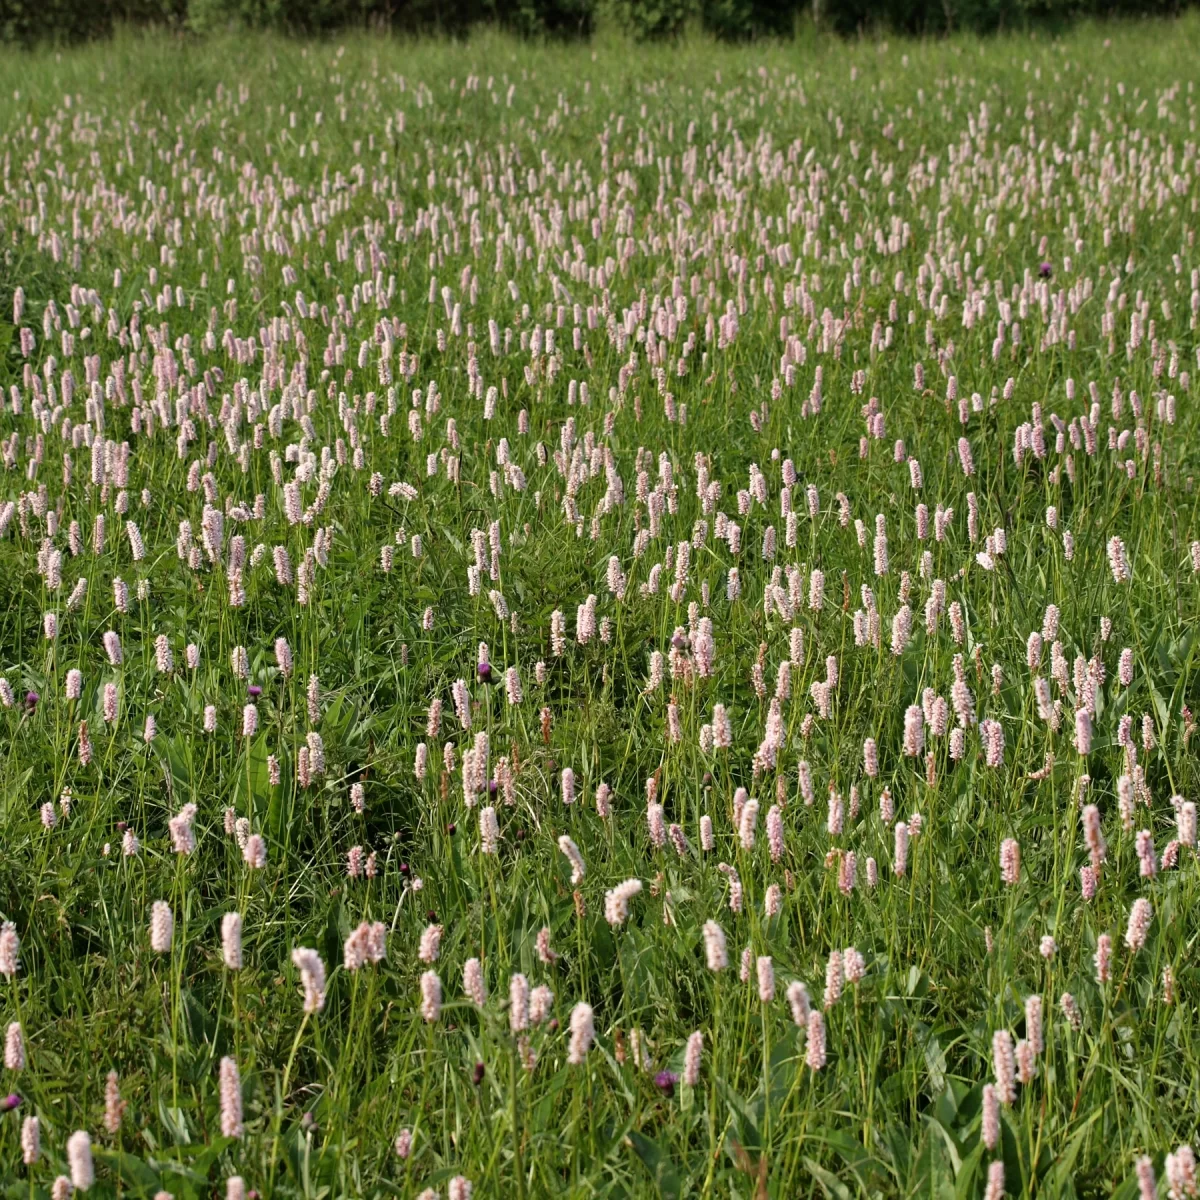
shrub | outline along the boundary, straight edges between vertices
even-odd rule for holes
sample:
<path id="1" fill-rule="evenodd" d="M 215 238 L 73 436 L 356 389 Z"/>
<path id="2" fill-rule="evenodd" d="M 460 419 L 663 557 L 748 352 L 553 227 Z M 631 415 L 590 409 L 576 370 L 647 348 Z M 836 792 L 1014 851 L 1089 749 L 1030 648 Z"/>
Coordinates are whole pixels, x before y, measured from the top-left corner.
<path id="1" fill-rule="evenodd" d="M 112 13 L 109 5 L 90 0 L 5 0 L 0 5 L 0 41 L 30 44 L 37 41 L 70 42 L 107 35 L 112 29 Z"/>
<path id="2" fill-rule="evenodd" d="M 525 36 L 563 38 L 590 36 L 594 28 L 596 7 L 595 0 L 516 0 L 502 22 L 516 32 Z"/>
<path id="3" fill-rule="evenodd" d="M 688 19 L 695 15 L 696 9 L 692 0 L 611 0 L 608 9 L 615 24 L 639 41 L 661 39 L 676 36 L 681 32 Z"/>
<path id="4" fill-rule="evenodd" d="M 793 0 L 703 0 L 701 12 L 704 28 L 724 41 L 741 41 L 763 36 L 789 36 L 793 33 L 799 5 Z"/>

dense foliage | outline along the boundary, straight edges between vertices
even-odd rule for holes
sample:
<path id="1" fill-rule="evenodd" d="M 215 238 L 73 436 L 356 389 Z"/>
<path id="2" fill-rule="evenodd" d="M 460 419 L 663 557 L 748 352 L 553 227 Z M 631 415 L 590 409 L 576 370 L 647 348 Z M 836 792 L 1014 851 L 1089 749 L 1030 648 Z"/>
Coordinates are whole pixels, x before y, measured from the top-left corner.
<path id="1" fill-rule="evenodd" d="M 792 36 L 798 25 L 827 27 L 842 34 L 887 30 L 927 35 L 964 30 L 988 32 L 1034 25 L 1054 29 L 1080 17 L 1176 15 L 1192 0 L 836 0 L 603 0 L 106 0 L 0 0 L 0 42 L 72 41 L 105 35 L 122 25 L 150 25 L 203 33 L 242 28 L 311 34 L 353 28 L 461 36 L 473 28 L 492 26 L 530 38 L 588 38 L 600 25 L 639 40 L 676 38 L 692 25 L 727 41 Z"/>

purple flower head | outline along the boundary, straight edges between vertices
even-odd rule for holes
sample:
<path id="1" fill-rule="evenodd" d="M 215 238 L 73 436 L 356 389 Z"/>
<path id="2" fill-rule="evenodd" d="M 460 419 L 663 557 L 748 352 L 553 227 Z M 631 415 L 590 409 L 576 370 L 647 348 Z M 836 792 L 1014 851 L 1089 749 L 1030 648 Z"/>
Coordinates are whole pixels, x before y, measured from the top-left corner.
<path id="1" fill-rule="evenodd" d="M 675 649 L 681 652 L 685 651 L 689 648 L 690 642 L 688 637 L 682 633 L 676 633 L 672 639 L 672 644 Z"/>
<path id="2" fill-rule="evenodd" d="M 487 662 L 478 663 L 477 670 L 477 675 L 481 682 L 490 682 L 492 673 L 491 663 Z"/>
<path id="3" fill-rule="evenodd" d="M 257 685 L 250 685 L 248 689 L 248 694 L 253 699 L 258 698 L 262 693 L 262 688 Z"/>
<path id="4" fill-rule="evenodd" d="M 1045 261 L 1040 264 L 1039 271 L 1040 278 L 1050 278 L 1053 272 L 1052 262 Z"/>
<path id="5" fill-rule="evenodd" d="M 665 1095 L 669 1097 L 674 1095 L 674 1090 L 679 1078 L 677 1074 L 668 1070 L 664 1070 L 657 1073 L 654 1079 L 655 1084 Z"/>
<path id="6" fill-rule="evenodd" d="M 8 1112 L 13 1110 L 21 1104 L 22 1098 L 18 1093 L 9 1093 L 0 1103 L 0 1112 Z"/>
<path id="7" fill-rule="evenodd" d="M 477 1061 L 474 1068 L 473 1075 L 473 1083 L 477 1086 L 482 1083 L 485 1073 L 485 1064 L 481 1061 Z"/>
<path id="8" fill-rule="evenodd" d="M 488 789 L 489 795 L 495 795 L 498 790 L 498 783 L 494 778 L 489 780 L 488 785 Z"/>
<path id="9" fill-rule="evenodd" d="M 35 710 L 39 702 L 40 698 L 39 694 L 34 691 L 27 691 L 25 698 L 25 702 L 27 709 L 31 712 Z"/>

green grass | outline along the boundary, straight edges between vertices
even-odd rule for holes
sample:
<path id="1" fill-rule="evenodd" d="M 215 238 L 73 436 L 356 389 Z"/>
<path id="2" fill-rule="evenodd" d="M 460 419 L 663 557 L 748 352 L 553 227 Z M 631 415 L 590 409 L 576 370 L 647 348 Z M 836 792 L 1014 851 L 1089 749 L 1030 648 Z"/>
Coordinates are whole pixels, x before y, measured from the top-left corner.
<path id="1" fill-rule="evenodd" d="M 1 507 L 32 492 L 0 534 L 0 669 L 16 698 L 0 715 L 0 912 L 20 937 L 20 971 L 0 988 L 29 1060 L 5 1078 L 22 1103 L 0 1119 L 0 1175 L 6 1195 L 49 1195 L 72 1130 L 91 1132 L 99 1195 L 213 1196 L 236 1174 L 261 1196 L 414 1196 L 465 1175 L 479 1196 L 979 1196 L 997 1159 L 1010 1196 L 1136 1196 L 1135 1160 L 1149 1155 L 1166 1195 L 1164 1156 L 1193 1136 L 1200 1113 L 1196 848 L 1142 879 L 1134 834 L 1149 829 L 1160 858 L 1177 829 L 1171 798 L 1197 799 L 1198 512 L 1197 62 L 1200 20 L 1080 27 L 1060 38 L 851 43 L 534 46 L 487 36 L 460 45 L 350 36 L 330 43 L 132 38 L 78 50 L 0 56 Z M 949 700 L 958 653 L 978 718 L 1003 728 L 1003 765 L 987 767 L 977 723 L 959 760 L 927 729 L 928 759 L 903 755 L 905 711 L 928 688 Z M 995 1031 L 1026 1037 L 1026 998 L 1044 999 L 1045 1048 L 988 1150 L 980 1123 Z M 820 1008 L 830 953 L 853 945 L 867 969 L 825 1013 L 829 1061 L 814 1071 L 783 992 L 797 978 Z M 464 796 L 462 756 L 482 729 L 513 790 L 498 789 L 499 854 L 480 854 L 479 807 Z M 1065 669 L 1057 731 L 1040 716 L 1026 644 L 1055 604 Z M 509 1027 L 509 978 L 553 989 L 553 1020 L 530 1030 L 531 1071 Z M 804 631 L 773 767 L 754 769 L 793 626 Z M 1109 848 L 1094 900 L 1082 900 L 1081 775 Z M 418 943 L 436 921 L 445 1004 L 436 1024 L 421 1020 Z M 218 1064 L 227 1055 L 240 1066 L 245 1136 L 220 1136 Z M 386 924 L 387 960 L 348 972 L 342 942 L 364 919 Z M 220 562 L 176 554 L 181 520 L 199 547 L 205 503 L 227 510 Z M 324 1009 L 306 1016 L 293 948 L 315 948 L 329 969 Z M 1073 725 L 1089 660 L 1101 661 L 1091 753 L 1077 753 Z M 1126 829 L 1118 801 L 1127 715 L 1145 785 Z M 879 807 L 886 788 L 898 821 L 922 818 L 902 878 Z M 584 1000 L 595 1009 L 596 1040 L 582 1065 L 567 1063 L 570 1013 Z M 698 1085 L 660 1088 L 694 1029 L 705 1035 Z M 252 871 L 225 826 L 228 809 L 266 840 L 267 866 Z M 776 1000 L 738 978 L 743 946 L 774 961 Z M 754 846 L 741 847 L 732 811 L 738 786 L 762 802 Z M 605 892 L 630 877 L 644 883 L 621 927 L 605 922 Z M 288 523 L 283 483 L 299 477 L 302 506 L 317 504 L 323 461 L 329 486 L 311 523 Z M 647 780 L 688 848 L 651 843 Z M 244 968 L 223 965 L 220 924 L 229 911 L 243 915 Z M 715 919 L 727 933 L 730 969 L 707 971 L 701 927 Z M 156 899 L 175 914 L 171 953 L 154 953 L 147 928 Z M 275 546 L 310 571 L 306 604 L 271 566 Z M 195 803 L 195 852 L 176 855 L 166 822 Z M 1088 414 L 1096 385 L 1096 453 L 1055 436 Z M 104 1127 L 106 1074 L 115 1069 L 127 1107 L 118 1133 Z M 730 749 L 700 748 L 717 702 L 733 721 Z M 463 996 L 463 966 L 479 958 L 490 997 L 481 1010 Z M 867 586 L 880 617 L 880 645 L 854 643 Z M 303 786 L 299 751 L 317 730 L 327 770 Z M 1154 908 L 1144 947 L 1124 944 L 1135 898 Z M 104 487 L 92 483 L 94 436 L 118 448 Z M 693 664 L 700 618 L 713 622 L 712 676 Z M 21 1121 L 41 1120 L 41 1160 L 21 1164 Z M 794 463 L 795 546 L 781 511 L 784 459 Z M 778 801 L 786 835 L 780 862 L 769 856 L 766 811 Z M 1046 457 L 1012 451 L 1020 425 L 1042 425 Z M 602 632 L 580 645 L 575 612 L 592 594 Z M 834 655 L 839 675 L 826 718 L 812 692 Z M 243 604 L 229 603 L 235 535 L 244 538 Z M 1002 839 L 1021 843 L 1020 881 L 1001 882 Z M 1101 934 L 1113 938 L 1112 978 L 1098 984 L 1093 957 Z M 903 591 L 912 610 L 912 640 L 891 653 Z M 557 838 L 566 833 L 587 864 L 577 889 Z M 351 847 L 375 854 L 375 877 L 347 877 Z M 877 578 L 871 539 L 884 516 L 890 569 Z M 451 685 L 470 685 L 472 729 L 455 719 Z M 1106 555 L 1121 537 L 1133 579 L 1117 583 Z M 785 380 L 781 318 L 805 358 Z M 248 684 L 259 686 L 257 731 L 242 736 Z M 839 891 L 838 858 L 854 851 L 858 886 Z M 688 578 L 672 598 L 679 544 L 692 540 Z M 473 530 L 483 534 L 482 586 L 472 595 Z M 827 790 L 847 809 L 841 833 L 828 833 Z M 757 464 L 768 495 L 738 513 Z M 696 492 L 700 465 L 721 489 L 705 509 Z M 742 528 L 739 548 L 716 536 L 717 512 Z M 1008 545 L 986 565 L 976 557 L 997 527 Z M 865 438 L 870 398 L 883 409 L 883 436 Z M 813 569 L 825 573 L 825 606 L 807 605 Z M 738 913 L 721 862 L 735 865 L 745 897 Z M 516 666 L 524 700 L 507 702 L 503 671 Z M 49 588 L 44 558 L 61 551 L 62 587 Z M 565 614 L 566 653 L 552 653 L 554 611 Z M 628 582 L 619 600 L 606 582 L 614 554 Z M 475 675 L 479 642 L 491 648 L 492 683 Z M 866 737 L 878 741 L 879 777 L 864 774 Z M 498 577 L 490 579 L 490 523 L 500 523 Z M 666 680 L 650 689 L 651 653 L 667 655 Z M 954 509 L 944 541 L 931 531 L 937 507 Z M 774 568 L 789 602 L 764 607 Z M 279 671 L 275 639 L 289 642 L 295 670 Z M 716 846 L 701 850 L 700 816 L 712 816 Z M 120 696 L 116 721 L 104 721 L 105 685 Z M 445 706 L 437 736 L 425 732 L 433 699 Z M 105 632 L 121 636 L 123 663 L 106 657 Z M 947 606 L 926 629 L 936 579 Z M 155 669 L 160 634 L 175 665 Z"/>

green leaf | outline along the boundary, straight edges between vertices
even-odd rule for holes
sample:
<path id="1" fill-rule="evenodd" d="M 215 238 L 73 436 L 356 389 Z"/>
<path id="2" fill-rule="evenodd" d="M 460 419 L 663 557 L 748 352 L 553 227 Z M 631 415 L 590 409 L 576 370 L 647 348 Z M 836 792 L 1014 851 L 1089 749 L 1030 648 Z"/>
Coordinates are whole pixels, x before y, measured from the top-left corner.
<path id="1" fill-rule="evenodd" d="M 168 1107 L 164 1096 L 160 1096 L 158 1104 L 159 1119 L 162 1125 L 172 1140 L 177 1144 L 189 1144 L 191 1139 L 183 1109 Z"/>
<path id="2" fill-rule="evenodd" d="M 1058 1195 L 1061 1191 L 1073 1178 L 1075 1165 L 1091 1127 L 1103 1114 L 1103 1109 L 1096 1109 L 1076 1130 L 1058 1155 L 1050 1169 L 1041 1183 L 1040 1190 L 1045 1190 L 1047 1194 Z"/>
<path id="3" fill-rule="evenodd" d="M 631 1131 L 626 1135 L 630 1144 L 647 1169 L 657 1186 L 659 1195 L 670 1200 L 677 1200 L 681 1193 L 681 1184 L 677 1173 L 667 1154 L 651 1139 L 636 1131 Z"/>
<path id="4" fill-rule="evenodd" d="M 157 1188 L 160 1182 L 160 1175 L 143 1159 L 127 1151 L 118 1152 L 93 1144 L 92 1152 L 94 1160 L 104 1165 L 131 1186 L 141 1188 Z"/>
<path id="5" fill-rule="evenodd" d="M 956 1178 L 962 1167 L 962 1162 L 958 1147 L 949 1131 L 932 1115 L 924 1114 L 923 1119 L 928 1126 L 941 1136 L 950 1159 L 951 1164 Z"/>
<path id="6" fill-rule="evenodd" d="M 833 1174 L 815 1162 L 812 1158 L 805 1156 L 803 1160 L 806 1168 L 820 1187 L 826 1197 L 836 1197 L 836 1200 L 851 1200 L 850 1190 Z"/>
<path id="7" fill-rule="evenodd" d="M 717 1089 L 725 1103 L 733 1110 L 734 1124 L 739 1142 L 749 1150 L 757 1151 L 762 1143 L 757 1120 L 743 1098 L 722 1078 L 717 1078 L 716 1083 Z"/>
<path id="8" fill-rule="evenodd" d="M 977 1191 L 975 1184 L 979 1169 L 986 1152 L 986 1147 L 980 1140 L 971 1152 L 963 1160 L 956 1176 L 956 1200 L 965 1200 L 976 1195 Z"/>
<path id="9" fill-rule="evenodd" d="M 928 1026 L 918 1025 L 916 1033 L 923 1042 L 923 1050 L 930 1083 L 931 1094 L 935 1096 L 943 1094 L 946 1090 L 946 1059 L 937 1037 L 929 1030 Z"/>

